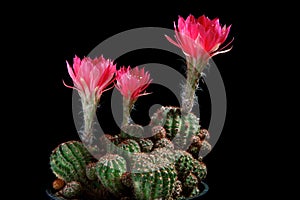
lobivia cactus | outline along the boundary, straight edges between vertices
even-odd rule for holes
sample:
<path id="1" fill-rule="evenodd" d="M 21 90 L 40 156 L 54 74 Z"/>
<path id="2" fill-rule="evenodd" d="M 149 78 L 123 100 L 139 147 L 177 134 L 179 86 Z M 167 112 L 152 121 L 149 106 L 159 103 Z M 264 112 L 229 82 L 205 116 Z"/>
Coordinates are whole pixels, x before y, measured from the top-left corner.
<path id="1" fill-rule="evenodd" d="M 127 139 L 125 140 L 118 145 L 120 148 L 126 152 L 134 153 L 141 152 L 141 149 L 139 143 L 132 139 Z"/>
<path id="2" fill-rule="evenodd" d="M 134 161 L 131 176 L 133 187 L 133 192 L 136 199 L 141 200 L 152 200 L 161 198 L 165 199 L 171 196 L 177 176 L 176 170 L 174 165 L 169 163 L 165 164 L 162 157 L 157 154 L 148 155 L 141 153 L 140 154 L 136 154 L 132 161 Z"/>
<path id="3" fill-rule="evenodd" d="M 84 184 L 88 184 L 88 180 L 86 176 L 86 165 L 94 159 L 91 155 L 81 142 L 75 141 L 70 141 L 61 144 L 56 148 L 52 152 L 50 159 L 50 165 L 53 172 L 58 178 L 63 180 L 66 182 L 76 181 Z"/>
<path id="4" fill-rule="evenodd" d="M 106 155 L 100 158 L 97 163 L 95 167 L 97 176 L 101 182 L 103 186 L 115 196 L 119 197 L 120 196 L 121 196 L 124 191 L 124 187 L 121 181 L 122 174 L 126 172 L 127 171 L 126 166 L 126 160 L 122 157 L 120 155 L 114 154 L 106 154 Z"/>

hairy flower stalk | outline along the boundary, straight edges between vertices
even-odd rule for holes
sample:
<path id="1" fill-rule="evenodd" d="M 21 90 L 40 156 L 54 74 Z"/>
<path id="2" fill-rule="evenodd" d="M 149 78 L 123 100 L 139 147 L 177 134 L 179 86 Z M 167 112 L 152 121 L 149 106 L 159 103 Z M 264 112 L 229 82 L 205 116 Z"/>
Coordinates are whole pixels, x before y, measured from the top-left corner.
<path id="1" fill-rule="evenodd" d="M 145 72 L 144 68 L 140 69 L 137 67 L 131 69 L 130 65 L 129 67 L 125 68 L 125 67 L 120 68 L 117 72 L 116 81 L 117 79 L 116 88 L 119 90 L 123 97 L 123 116 L 122 127 L 123 127 L 129 124 L 131 120 L 130 115 L 132 109 L 134 104 L 138 98 L 138 97 L 149 94 L 144 92 L 151 82 L 150 75 L 148 72 Z M 124 134 L 123 131 L 122 134 Z"/>
<path id="2" fill-rule="evenodd" d="M 232 41 L 222 47 L 221 46 L 225 41 L 230 31 L 231 25 L 227 27 L 225 25 L 222 27 L 219 22 L 218 18 L 211 20 L 204 15 L 200 16 L 197 20 L 193 15 L 189 15 L 186 20 L 179 16 L 177 28 L 174 22 L 175 33 L 175 37 L 176 41 L 167 36 L 166 37 L 170 42 L 178 47 L 182 50 L 186 57 L 187 73 L 187 80 L 182 93 L 182 112 L 189 113 L 192 109 L 194 104 L 195 98 L 195 90 L 197 89 L 199 80 L 204 69 L 208 65 L 209 59 L 218 54 L 227 52 L 231 50 L 231 48 L 225 49 L 230 45 Z"/>
<path id="3" fill-rule="evenodd" d="M 74 87 L 65 85 L 68 87 L 77 90 L 81 99 L 82 107 L 83 111 L 84 125 L 84 129 L 81 135 L 81 139 L 89 146 L 91 147 L 95 138 L 93 134 L 93 127 L 94 121 L 96 117 L 96 112 L 102 93 L 106 91 L 108 86 L 114 81 L 114 75 L 116 71 L 116 67 L 110 59 L 106 59 L 102 56 L 92 59 L 88 57 L 84 57 L 82 60 L 76 56 L 73 61 L 73 67 L 70 66 L 68 62 L 67 63 L 68 72 L 73 81 Z"/>

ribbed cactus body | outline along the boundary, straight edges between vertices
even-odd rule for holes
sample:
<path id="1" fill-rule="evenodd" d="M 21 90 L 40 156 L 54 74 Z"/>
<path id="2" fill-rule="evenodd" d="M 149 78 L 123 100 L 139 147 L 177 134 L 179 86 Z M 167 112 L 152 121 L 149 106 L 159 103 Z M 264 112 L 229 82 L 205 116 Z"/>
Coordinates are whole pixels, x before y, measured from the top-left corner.
<path id="1" fill-rule="evenodd" d="M 159 109 L 158 109 L 156 113 L 155 112 L 151 118 L 151 125 L 154 126 L 160 126 L 164 127 L 167 133 L 168 138 L 172 138 L 171 139 L 178 133 L 181 121 L 181 113 L 180 108 L 174 107 L 164 107 L 164 106 Z"/>
<path id="2" fill-rule="evenodd" d="M 188 149 L 189 145 L 191 144 L 191 140 L 192 136 L 197 135 L 199 132 L 200 127 L 199 122 L 199 118 L 195 117 L 197 116 L 192 113 L 189 113 L 185 115 L 181 114 L 180 108 L 174 107 L 162 107 L 152 116 L 151 121 L 151 125 L 154 126 L 163 126 L 165 129 L 167 133 L 167 137 L 174 143 L 175 149 L 184 149 L 184 150 Z"/>
<path id="3" fill-rule="evenodd" d="M 50 165 L 53 172 L 57 177 L 63 180 L 68 183 L 68 182 L 75 181 L 85 184 L 87 184 L 88 180 L 86 176 L 86 165 L 94 159 L 91 155 L 81 142 L 75 141 L 70 141 L 61 144 L 56 148 L 52 152 L 50 159 Z"/>
<path id="4" fill-rule="evenodd" d="M 141 149 L 139 143 L 132 139 L 127 139 L 125 140 L 118 145 L 121 149 L 127 152 L 134 153 L 141 152 Z"/>
<path id="5" fill-rule="evenodd" d="M 193 189 L 198 187 L 198 184 L 199 182 L 197 178 L 193 173 L 190 173 L 184 178 L 183 183 L 183 190 L 182 195 L 186 196 L 190 196 L 190 195 L 193 190 Z"/>
<path id="6" fill-rule="evenodd" d="M 122 157 L 116 154 L 107 154 L 99 159 L 96 165 L 96 173 L 101 182 L 106 189 L 116 196 L 120 196 L 124 190 L 124 186 L 122 185 L 121 178 L 123 173 L 126 172 L 126 160 Z"/>
<path id="7" fill-rule="evenodd" d="M 166 198 L 170 196 L 173 190 L 175 181 L 177 176 L 175 168 L 173 164 L 168 164 L 160 163 L 160 165 L 154 160 L 162 158 L 156 158 L 156 155 L 148 155 L 142 154 L 144 155 L 137 155 L 135 159 L 135 163 L 133 164 L 134 168 L 133 172 L 131 174 L 131 178 L 133 185 L 134 195 L 136 199 L 141 200 L 152 200 L 160 198 Z"/>
<path id="8" fill-rule="evenodd" d="M 187 175 L 191 172 L 192 172 L 194 163 L 194 159 L 191 154 L 188 153 L 184 151 L 178 150 L 176 151 L 175 152 L 176 159 L 175 164 L 175 166 L 179 176 L 182 179 L 180 180 L 184 180 Z"/>
<path id="9" fill-rule="evenodd" d="M 207 169 L 206 165 L 202 162 L 199 161 L 195 159 L 193 161 L 193 167 L 192 171 L 194 175 L 195 174 L 199 181 L 200 182 L 206 177 L 207 173 Z"/>

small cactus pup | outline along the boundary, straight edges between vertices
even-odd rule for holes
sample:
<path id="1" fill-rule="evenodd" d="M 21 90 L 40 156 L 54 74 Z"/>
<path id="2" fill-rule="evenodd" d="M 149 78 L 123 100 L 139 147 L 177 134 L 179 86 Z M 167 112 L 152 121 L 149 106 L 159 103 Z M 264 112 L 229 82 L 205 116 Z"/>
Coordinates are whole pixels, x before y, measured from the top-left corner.
<path id="1" fill-rule="evenodd" d="M 126 161 L 124 158 L 117 154 L 106 154 L 106 155 L 102 157 L 98 160 L 96 165 L 95 167 L 97 176 L 101 182 L 104 187 L 116 197 L 121 197 L 125 192 L 126 194 L 125 187 L 122 183 L 122 174 L 126 172 L 127 170 L 126 165 Z"/>
<path id="2" fill-rule="evenodd" d="M 166 132 L 166 131 L 163 126 L 157 125 L 159 126 L 156 126 L 152 127 L 152 132 L 153 138 L 155 141 L 161 139 L 166 138 L 167 133 Z"/>
<path id="3" fill-rule="evenodd" d="M 146 88 L 150 85 L 151 81 L 149 72 L 145 72 L 144 68 L 140 69 L 137 67 L 131 68 L 130 66 L 126 68 L 126 67 L 123 66 L 117 71 L 116 76 L 117 83 L 116 84 L 116 88 L 119 90 L 123 97 L 123 116 L 122 127 L 126 126 L 130 124 L 132 120 L 131 119 L 130 114 L 135 102 L 136 102 L 139 97 L 145 95 L 150 94 L 144 92 Z M 122 131 L 121 133 L 121 137 L 123 138 L 127 138 L 127 134 L 126 133 Z"/>
<path id="4" fill-rule="evenodd" d="M 206 140 L 208 140 L 210 136 L 208 130 L 204 129 L 200 129 L 199 133 L 191 138 L 191 144 L 188 150 L 187 151 L 192 154 L 195 159 L 201 159 L 210 152 L 212 147 L 211 146 L 209 142 Z"/>

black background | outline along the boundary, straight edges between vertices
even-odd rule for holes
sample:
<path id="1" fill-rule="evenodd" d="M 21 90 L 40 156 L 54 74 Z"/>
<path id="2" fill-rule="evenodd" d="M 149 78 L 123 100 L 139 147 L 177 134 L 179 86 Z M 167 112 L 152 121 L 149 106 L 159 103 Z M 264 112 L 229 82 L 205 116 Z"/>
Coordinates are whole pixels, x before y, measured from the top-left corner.
<path id="1" fill-rule="evenodd" d="M 255 64 L 251 51 L 258 41 L 254 39 L 260 34 L 257 30 L 252 28 L 257 18 L 249 17 L 251 11 L 259 15 L 259 9 L 251 4 L 243 3 L 203 1 L 189 0 L 191 1 L 172 1 L 168 2 L 156 1 L 140 1 L 136 3 L 129 1 L 118 2 L 114 1 L 99 3 L 74 3 L 65 5 L 57 3 L 48 3 L 36 5 L 29 10 L 24 9 L 19 22 L 26 28 L 16 28 L 22 32 L 22 48 L 20 52 L 35 58 L 27 61 L 31 67 L 25 71 L 34 76 L 28 76 L 28 83 L 23 86 L 27 88 L 26 95 L 22 99 L 24 103 L 29 103 L 30 107 L 22 108 L 18 110 L 20 118 L 27 123 L 21 128 L 30 134 L 30 141 L 27 145 L 26 156 L 27 156 L 26 173 L 29 189 L 21 195 L 25 196 L 29 195 L 33 199 L 47 199 L 45 195 L 45 189 L 50 185 L 54 178 L 49 166 L 49 157 L 52 150 L 62 142 L 78 138 L 73 121 L 71 102 L 72 90 L 67 88 L 62 83 L 62 79 L 71 83 L 66 67 L 65 60 L 72 62 L 74 55 L 81 57 L 85 56 L 95 47 L 104 40 L 113 35 L 129 29 L 141 27 L 163 27 L 173 29 L 173 22 L 178 20 L 178 14 L 185 18 L 190 14 L 197 16 L 204 14 L 211 18 L 219 17 L 221 24 L 233 25 L 228 39 L 234 37 L 233 48 L 229 53 L 218 55 L 213 58 L 223 78 L 227 95 L 227 115 L 225 125 L 219 141 L 212 151 L 204 160 L 208 168 L 208 174 L 206 181 L 210 188 L 208 193 L 202 199 L 244 199 L 244 197 L 254 197 L 261 191 L 264 180 L 257 172 L 258 165 L 255 161 L 255 149 L 252 145 L 258 145 L 258 141 L 253 139 L 256 119 L 250 113 L 257 110 L 254 105 L 256 99 L 248 100 L 254 95 L 249 95 L 257 85 L 253 81 L 250 75 L 253 71 L 248 67 Z M 170 65 L 182 67 L 182 61 L 178 61 L 177 57 L 163 52 L 152 50 L 145 50 L 130 53 L 117 60 L 119 65 L 129 65 L 133 66 L 150 62 L 170 63 Z M 142 97 L 137 104 L 137 109 L 133 114 L 134 119 L 139 120 L 143 117 L 147 117 L 146 112 L 140 105 L 145 104 L 150 105 L 155 98 L 160 98 L 161 103 L 174 105 L 177 101 L 162 98 L 166 91 L 152 87 L 148 89 L 154 92 L 152 96 Z M 203 99 L 200 105 L 203 109 L 202 126 L 207 127 L 209 123 L 209 98 L 204 83 L 202 91 L 197 92 Z M 105 108 L 109 99 L 109 92 L 101 100 L 103 109 L 98 112 L 98 118 L 110 126 L 110 113 Z M 145 124 L 147 121 L 138 121 Z M 34 113 L 30 118 L 28 115 Z"/>

